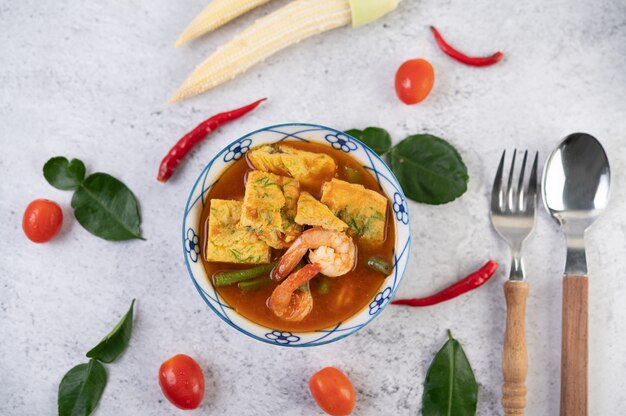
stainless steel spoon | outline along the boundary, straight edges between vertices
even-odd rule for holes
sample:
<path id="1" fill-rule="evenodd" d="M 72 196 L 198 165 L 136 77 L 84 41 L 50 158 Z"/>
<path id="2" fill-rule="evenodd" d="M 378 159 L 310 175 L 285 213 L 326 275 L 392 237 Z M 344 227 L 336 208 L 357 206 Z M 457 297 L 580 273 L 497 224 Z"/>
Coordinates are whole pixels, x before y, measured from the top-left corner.
<path id="1" fill-rule="evenodd" d="M 610 181 L 610 169 L 607 156 L 602 146 L 593 136 L 583 133 L 577 133 L 567 136 L 549 156 L 543 174 L 543 197 L 546 208 L 559 224 L 566 237 L 567 253 L 563 285 L 561 381 L 561 416 L 578 416 L 587 415 L 588 410 L 587 397 L 587 364 L 588 286 L 584 236 L 586 229 L 593 223 L 606 207 L 609 199 Z"/>

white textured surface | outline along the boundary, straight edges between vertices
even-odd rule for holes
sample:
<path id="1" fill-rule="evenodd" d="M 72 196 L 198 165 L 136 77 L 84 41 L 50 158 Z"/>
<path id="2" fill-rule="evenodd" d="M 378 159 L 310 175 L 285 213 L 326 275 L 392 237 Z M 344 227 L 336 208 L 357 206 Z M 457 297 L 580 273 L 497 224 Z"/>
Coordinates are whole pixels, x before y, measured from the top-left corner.
<path id="1" fill-rule="evenodd" d="M 277 0 L 185 48 L 172 48 L 178 33 L 205 4 L 204 0 L 98 1 L 0 1 L 0 141 L 3 154 L 0 160 L 0 372 L 5 380 L 0 391 L 0 415 L 39 415 L 55 413 L 57 385 L 68 368 L 85 361 L 84 353 L 110 329 L 134 296 L 138 298 L 135 328 L 130 347 L 118 362 L 108 367 L 109 383 L 96 414 L 140 415 L 181 414 L 164 399 L 156 382 L 159 363 L 177 352 L 195 356 L 206 371 L 207 391 L 201 410 L 189 414 L 301 415 L 319 412 L 307 391 L 307 377 L 325 365 L 337 365 L 350 375 L 358 391 L 357 415 L 418 414 L 426 369 L 450 327 L 464 346 L 480 384 L 479 415 L 500 414 L 500 363 L 504 316 L 503 273 L 475 293 L 426 310 L 389 307 L 372 325 L 343 341 L 314 349 L 283 349 L 245 338 L 215 317 L 197 294 L 186 273 L 181 255 L 180 226 L 184 202 L 197 173 L 217 150 L 237 136 L 264 125 L 292 121 L 316 122 L 344 129 L 377 124 L 390 129 L 396 141 L 411 133 L 426 131 L 448 138 L 462 152 L 471 174 L 470 190 L 459 201 L 440 207 L 410 204 L 415 240 L 409 273 L 399 293 L 404 296 L 427 294 L 450 283 L 491 256 L 508 264 L 508 251 L 491 230 L 487 213 L 487 197 L 501 149 L 517 146 L 540 150 L 542 158 L 568 133 L 585 130 L 599 138 L 608 150 L 614 173 L 613 203 L 588 236 L 588 258 L 590 265 L 590 414 L 614 416 L 625 412 L 626 320 L 624 271 L 626 127 L 626 4 L 622 1 L 404 1 L 393 15 L 357 31 L 345 28 L 306 41 L 274 57 L 238 79 L 200 97 L 170 107 L 164 103 L 190 70 L 218 45 L 258 17 L 287 2 Z M 558 414 L 561 276 L 565 246 L 556 227 L 542 210 L 526 253 L 531 292 L 528 308 L 528 416 Z M 145 242 L 109 243 L 89 235 L 73 219 L 69 203 L 71 194 L 52 189 L 41 176 L 41 165 L 54 154 L 82 158 L 90 171 L 106 171 L 122 179 L 140 198 Z M 154 179 L 160 159 L 178 137 L 209 115 L 263 97 L 271 99 L 243 121 L 225 127 L 199 147 L 171 182 L 163 186 Z M 417 107 L 405 107 L 395 98 L 392 87 L 394 70 L 405 59 L 424 56 L 436 67 L 437 83 L 429 99 Z M 66 218 L 61 236 L 46 246 L 31 244 L 21 232 L 21 215 L 29 200 L 44 197 L 61 202 Z M 504 62 L 492 68 L 476 69 L 456 64 L 436 49 L 427 25 L 436 24 L 453 44 L 480 55 L 500 48 L 507 54 Z"/>

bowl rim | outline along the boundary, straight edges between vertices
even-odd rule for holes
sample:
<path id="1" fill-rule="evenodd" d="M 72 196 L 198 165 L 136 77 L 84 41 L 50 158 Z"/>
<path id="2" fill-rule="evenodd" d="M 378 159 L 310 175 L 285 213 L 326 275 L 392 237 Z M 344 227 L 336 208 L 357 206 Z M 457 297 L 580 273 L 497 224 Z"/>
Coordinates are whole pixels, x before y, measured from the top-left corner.
<path id="1" fill-rule="evenodd" d="M 274 346 L 300 348 L 313 347 L 324 345 L 338 341 L 351 335 L 368 325 L 377 318 L 388 305 L 390 301 L 382 306 L 379 312 L 369 317 L 366 322 L 346 330 L 345 333 L 328 340 L 317 339 L 314 344 L 308 343 L 303 344 L 291 343 L 278 343 L 255 334 L 227 319 L 209 302 L 203 290 L 199 285 L 190 266 L 188 257 L 185 253 L 186 229 L 187 217 L 190 212 L 189 206 L 192 201 L 193 194 L 204 174 L 220 156 L 224 154 L 234 144 L 261 132 L 283 127 L 299 126 L 325 130 L 344 135 L 357 142 L 386 167 L 394 180 L 399 185 L 394 173 L 388 165 L 378 154 L 362 141 L 347 133 L 324 125 L 309 123 L 294 122 L 269 125 L 252 131 L 237 138 L 224 146 L 202 169 L 192 186 L 184 208 L 182 223 L 182 235 L 183 255 L 189 277 L 201 297 L 214 314 L 233 328 L 251 338 Z M 252 324 L 272 331 L 287 332 L 296 334 L 315 332 L 319 330 L 305 331 L 296 331 L 275 329 L 256 322 L 241 314 L 234 309 L 232 311 Z M 408 264 L 408 260 L 401 271 L 395 270 L 398 277 L 397 283 L 389 295 L 389 299 L 391 300 L 403 280 Z M 412 233 L 410 215 L 407 211 L 408 219 L 408 237 L 405 247 L 408 256 L 411 250 L 412 240 Z M 401 196 L 405 201 L 407 200 L 401 187 L 397 188 Z M 361 313 L 362 308 L 346 319 L 351 319 Z M 398 219 L 393 215 L 393 222 L 397 230 Z M 336 328 L 345 321 L 334 324 Z M 394 244 L 394 253 L 396 248 L 398 240 Z M 393 269 L 399 269 L 396 263 Z M 388 199 L 390 197 L 385 193 Z"/>

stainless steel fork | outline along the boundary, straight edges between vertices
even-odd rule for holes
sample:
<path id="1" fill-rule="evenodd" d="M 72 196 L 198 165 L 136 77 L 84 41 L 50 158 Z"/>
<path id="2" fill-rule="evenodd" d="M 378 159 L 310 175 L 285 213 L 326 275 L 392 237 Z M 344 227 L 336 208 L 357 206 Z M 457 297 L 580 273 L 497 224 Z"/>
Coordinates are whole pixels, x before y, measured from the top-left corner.
<path id="1" fill-rule="evenodd" d="M 535 155 L 528 182 L 525 181 L 528 151 L 524 152 L 521 168 L 516 180 L 515 164 L 517 152 L 514 150 L 507 181 L 503 181 L 506 150 L 502 155 L 494 182 L 491 199 L 491 220 L 497 232 L 510 245 L 512 258 L 509 280 L 504 284 L 504 290 L 507 308 L 506 327 L 502 363 L 504 382 L 502 389 L 502 403 L 505 415 L 523 415 L 526 404 L 526 389 L 525 382 L 528 369 L 528 362 L 525 331 L 525 314 L 528 285 L 526 281 L 522 257 L 522 245 L 533 229 L 537 200 L 537 172 L 538 154 Z"/>

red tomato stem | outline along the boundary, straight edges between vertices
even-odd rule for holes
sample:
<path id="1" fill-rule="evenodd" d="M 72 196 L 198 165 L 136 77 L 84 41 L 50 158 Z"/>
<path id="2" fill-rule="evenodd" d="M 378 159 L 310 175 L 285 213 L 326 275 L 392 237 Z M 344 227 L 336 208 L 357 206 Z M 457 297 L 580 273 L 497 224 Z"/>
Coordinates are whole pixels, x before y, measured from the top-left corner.
<path id="1" fill-rule="evenodd" d="M 416 307 L 430 306 L 452 299 L 479 287 L 486 283 L 495 273 L 499 266 L 497 262 L 489 260 L 483 267 L 457 282 L 441 291 L 431 296 L 420 298 L 394 300 L 390 303 L 394 305 L 402 305 Z"/>
<path id="2" fill-rule="evenodd" d="M 165 182 L 171 177 L 182 161 L 192 149 L 218 128 L 226 124 L 243 116 L 257 107 L 262 102 L 266 100 L 265 98 L 259 100 L 240 108 L 217 114 L 205 120 L 192 130 L 186 134 L 174 145 L 163 159 L 159 167 L 157 178 L 158 181 Z"/>
<path id="3" fill-rule="evenodd" d="M 502 60 L 503 56 L 503 53 L 499 51 L 491 55 L 483 57 L 475 57 L 469 56 L 455 48 L 445 41 L 445 40 L 437 29 L 433 26 L 430 27 L 436 42 L 441 50 L 449 56 L 462 63 L 471 66 L 480 67 L 493 65 Z"/>

